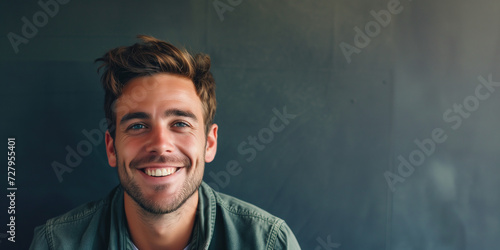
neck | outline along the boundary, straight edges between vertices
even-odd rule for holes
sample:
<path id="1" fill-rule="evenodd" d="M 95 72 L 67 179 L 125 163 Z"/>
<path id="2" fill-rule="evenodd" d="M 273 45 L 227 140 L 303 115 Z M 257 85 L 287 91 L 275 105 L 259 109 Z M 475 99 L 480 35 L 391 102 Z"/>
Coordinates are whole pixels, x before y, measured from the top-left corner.
<path id="1" fill-rule="evenodd" d="M 151 249 L 183 249 L 188 245 L 194 226 L 198 201 L 198 191 L 196 191 L 180 208 L 173 212 L 166 214 L 152 214 L 146 211 L 142 208 L 125 192 L 124 197 L 124 203 L 125 211 L 128 227 L 132 241 L 137 248 L 142 250 Z"/>

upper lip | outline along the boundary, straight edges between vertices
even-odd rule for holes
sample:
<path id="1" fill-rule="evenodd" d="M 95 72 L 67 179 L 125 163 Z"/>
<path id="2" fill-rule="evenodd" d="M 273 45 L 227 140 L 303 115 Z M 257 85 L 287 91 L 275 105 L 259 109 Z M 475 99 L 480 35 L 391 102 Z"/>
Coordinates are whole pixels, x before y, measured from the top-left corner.
<path id="1" fill-rule="evenodd" d="M 170 165 L 168 164 L 149 164 L 147 165 L 141 166 L 136 169 L 142 170 L 146 168 L 181 168 L 185 166 Z"/>

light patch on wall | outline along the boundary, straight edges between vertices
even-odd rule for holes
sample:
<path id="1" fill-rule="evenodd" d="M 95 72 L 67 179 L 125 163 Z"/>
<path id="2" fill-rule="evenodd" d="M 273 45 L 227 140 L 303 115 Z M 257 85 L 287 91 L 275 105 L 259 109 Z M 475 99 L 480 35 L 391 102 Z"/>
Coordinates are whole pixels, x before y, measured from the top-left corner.
<path id="1" fill-rule="evenodd" d="M 433 181 L 435 192 L 436 190 L 436 195 L 440 197 L 444 201 L 448 201 L 456 199 L 456 171 L 453 165 L 439 161 L 432 161 L 429 168 L 431 180 Z"/>

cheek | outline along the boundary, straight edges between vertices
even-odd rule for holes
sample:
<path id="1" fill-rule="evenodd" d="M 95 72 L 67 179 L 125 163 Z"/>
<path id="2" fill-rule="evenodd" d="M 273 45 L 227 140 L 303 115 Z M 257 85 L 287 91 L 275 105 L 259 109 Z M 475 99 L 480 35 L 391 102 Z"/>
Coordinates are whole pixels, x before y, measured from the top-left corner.
<path id="1" fill-rule="evenodd" d="M 127 140 L 123 140 L 118 144 L 116 144 L 116 148 L 118 156 L 119 156 L 119 160 L 123 162 L 129 162 L 131 158 L 135 157 L 140 151 L 142 145 L 139 141 L 135 140 L 129 140 L 131 139 Z"/>
<path id="2" fill-rule="evenodd" d="M 176 139 L 177 143 L 176 143 L 179 150 L 184 154 L 193 159 L 195 159 L 203 154 L 205 142 L 201 140 L 200 141 L 198 137 L 191 135 L 188 135 L 184 136 L 180 136 Z"/>

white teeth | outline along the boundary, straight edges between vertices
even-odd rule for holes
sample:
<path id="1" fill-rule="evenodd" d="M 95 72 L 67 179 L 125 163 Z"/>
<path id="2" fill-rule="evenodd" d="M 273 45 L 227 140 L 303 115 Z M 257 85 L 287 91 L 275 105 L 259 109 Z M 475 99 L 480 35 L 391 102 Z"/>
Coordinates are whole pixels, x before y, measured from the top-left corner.
<path id="1" fill-rule="evenodd" d="M 150 176 L 159 177 L 167 176 L 173 174 L 175 171 L 176 173 L 176 168 L 163 168 L 149 169 L 149 168 L 145 170 L 145 173 Z"/>

